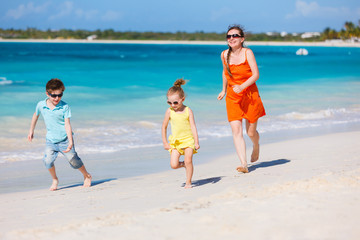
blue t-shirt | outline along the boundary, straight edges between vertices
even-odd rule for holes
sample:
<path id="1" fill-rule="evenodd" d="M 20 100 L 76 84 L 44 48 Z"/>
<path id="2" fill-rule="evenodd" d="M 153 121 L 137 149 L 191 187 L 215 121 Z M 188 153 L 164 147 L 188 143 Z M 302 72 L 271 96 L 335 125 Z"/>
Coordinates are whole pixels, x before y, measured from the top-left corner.
<path id="1" fill-rule="evenodd" d="M 35 112 L 37 116 L 41 113 L 43 117 L 46 126 L 47 132 L 46 138 L 53 143 L 57 143 L 62 141 L 67 138 L 65 127 L 65 119 L 71 117 L 71 111 L 69 105 L 61 100 L 52 111 L 47 105 L 46 102 L 48 98 L 45 99 L 45 100 L 38 102 Z"/>

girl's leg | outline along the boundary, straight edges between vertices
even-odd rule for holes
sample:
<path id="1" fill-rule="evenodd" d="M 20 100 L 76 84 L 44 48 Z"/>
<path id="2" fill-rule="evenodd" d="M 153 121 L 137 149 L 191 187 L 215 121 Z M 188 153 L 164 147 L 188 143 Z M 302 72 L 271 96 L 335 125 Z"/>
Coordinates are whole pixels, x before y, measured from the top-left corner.
<path id="1" fill-rule="evenodd" d="M 49 190 L 52 191 L 53 191 L 57 190 L 58 184 L 58 178 L 56 174 L 55 167 L 56 166 L 52 166 L 52 167 L 48 169 L 53 181 L 51 186 Z"/>
<path id="2" fill-rule="evenodd" d="M 171 153 L 170 157 L 171 155 L 170 164 L 171 168 L 176 169 L 183 167 L 184 167 L 184 162 L 179 162 L 180 156 L 181 155 L 176 149 L 172 149 Z"/>
<path id="3" fill-rule="evenodd" d="M 247 121 L 246 119 L 246 129 L 247 133 L 251 140 L 253 144 L 253 151 L 251 157 L 251 162 L 256 162 L 259 158 L 259 152 L 260 148 L 259 143 L 259 134 L 257 130 L 257 121 L 254 123 L 249 123 L 248 119 Z"/>
<path id="4" fill-rule="evenodd" d="M 185 151 L 185 155 L 184 162 L 186 170 L 186 179 L 185 188 L 190 188 L 192 187 L 191 183 L 192 185 L 193 167 L 192 159 L 193 155 L 193 149 L 191 148 L 186 148 Z"/>
<path id="5" fill-rule="evenodd" d="M 243 167 L 246 168 L 247 168 L 246 154 L 246 146 L 243 134 L 242 120 L 239 120 L 235 121 L 231 121 L 230 124 L 232 131 L 235 148 L 238 156 L 240 160 Z"/>

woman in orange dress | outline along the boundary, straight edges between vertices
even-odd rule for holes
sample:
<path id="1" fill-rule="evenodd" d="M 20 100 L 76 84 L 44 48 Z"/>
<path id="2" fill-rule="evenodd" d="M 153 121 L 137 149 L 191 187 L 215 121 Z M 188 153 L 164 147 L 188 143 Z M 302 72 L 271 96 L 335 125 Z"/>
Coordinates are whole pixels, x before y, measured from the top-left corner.
<path id="1" fill-rule="evenodd" d="M 259 134 L 256 129 L 258 119 L 266 114 L 264 107 L 259 94 L 258 89 L 255 83 L 259 77 L 259 73 L 254 54 L 249 48 L 245 48 L 243 44 L 245 39 L 243 30 L 239 25 L 229 26 L 227 33 L 227 40 L 229 48 L 221 53 L 221 58 L 223 65 L 223 89 L 218 96 L 218 100 L 222 100 L 226 94 L 226 106 L 228 118 L 232 131 L 235 148 L 238 156 L 241 162 L 241 166 L 237 167 L 238 172 L 248 173 L 246 154 L 246 147 L 243 135 L 243 119 L 245 119 L 246 127 L 246 131 L 253 144 L 253 149 L 251 157 L 251 162 L 257 161 L 259 157 Z"/>

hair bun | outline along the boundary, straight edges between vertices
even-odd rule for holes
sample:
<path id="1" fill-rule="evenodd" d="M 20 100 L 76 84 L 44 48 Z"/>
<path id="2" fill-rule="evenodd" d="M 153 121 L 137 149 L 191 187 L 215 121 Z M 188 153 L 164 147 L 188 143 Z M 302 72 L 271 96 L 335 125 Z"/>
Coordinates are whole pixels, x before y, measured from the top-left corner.
<path id="1" fill-rule="evenodd" d="M 178 87 L 182 87 L 181 86 L 186 84 L 186 79 L 185 81 L 182 77 L 181 79 L 177 79 L 174 84 L 174 86 Z"/>

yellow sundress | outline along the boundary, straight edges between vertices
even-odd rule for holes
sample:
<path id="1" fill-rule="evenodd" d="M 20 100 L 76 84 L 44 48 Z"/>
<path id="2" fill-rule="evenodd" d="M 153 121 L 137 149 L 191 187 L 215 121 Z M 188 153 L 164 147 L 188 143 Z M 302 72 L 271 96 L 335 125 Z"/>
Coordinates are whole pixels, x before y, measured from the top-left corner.
<path id="1" fill-rule="evenodd" d="M 172 133 L 169 137 L 169 141 L 171 148 L 169 151 L 171 154 L 172 149 L 177 149 L 178 152 L 182 155 L 184 155 L 184 149 L 189 148 L 189 147 L 193 149 L 193 153 L 198 153 L 195 149 L 195 143 L 193 135 L 191 129 L 189 118 L 189 109 L 187 106 L 184 111 L 181 113 L 176 113 L 173 108 L 170 108 L 170 115 L 171 133 Z"/>

